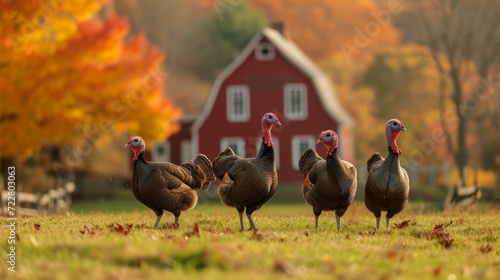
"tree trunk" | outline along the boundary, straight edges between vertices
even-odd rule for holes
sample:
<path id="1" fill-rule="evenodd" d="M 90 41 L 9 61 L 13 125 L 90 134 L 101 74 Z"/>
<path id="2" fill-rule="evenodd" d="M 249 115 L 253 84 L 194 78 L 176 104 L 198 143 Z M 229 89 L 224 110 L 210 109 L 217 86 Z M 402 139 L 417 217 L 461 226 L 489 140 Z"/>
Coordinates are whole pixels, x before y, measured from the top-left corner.
<path id="1" fill-rule="evenodd" d="M 453 100 L 455 107 L 458 121 L 457 134 L 457 149 L 454 158 L 459 170 L 459 174 L 461 182 L 465 187 L 466 183 L 466 179 L 465 168 L 467 165 L 468 157 L 466 141 L 467 127 L 467 117 L 462 109 L 463 89 L 461 83 L 460 72 L 457 68 L 460 66 L 453 65 L 453 61 L 450 59 L 451 68 L 449 73 L 451 77 L 453 86 Z"/>
<path id="2" fill-rule="evenodd" d="M 8 185 L 8 183 L 7 185 L 9 173 L 8 175 L 8 167 L 13 166 L 14 166 L 14 159 L 10 157 L 5 157 L 7 158 L 1 158 L 0 161 L 0 174 L 3 180 L 3 189 L 0 191 L 6 190 Z M 17 169 L 16 172 L 17 174 Z"/>

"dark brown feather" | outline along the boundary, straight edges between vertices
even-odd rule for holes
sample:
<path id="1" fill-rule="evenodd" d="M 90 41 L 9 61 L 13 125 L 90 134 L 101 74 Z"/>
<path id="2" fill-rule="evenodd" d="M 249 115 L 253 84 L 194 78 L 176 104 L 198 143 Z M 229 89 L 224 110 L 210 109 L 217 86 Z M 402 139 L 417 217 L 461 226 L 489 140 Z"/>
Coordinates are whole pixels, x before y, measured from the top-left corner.
<path id="1" fill-rule="evenodd" d="M 216 177 L 222 180 L 226 173 L 233 182 L 226 184 L 219 185 L 219 195 L 222 202 L 227 205 L 238 208 L 247 207 L 247 215 L 258 209 L 274 195 L 278 182 L 276 168 L 274 162 L 274 151 L 272 147 L 268 147 L 262 142 L 261 148 L 258 154 L 255 158 L 243 158 L 235 155 L 231 148 L 227 148 L 216 157 L 213 162 L 213 166 Z"/>
<path id="2" fill-rule="evenodd" d="M 336 215 L 342 217 L 352 202 L 354 198 L 357 188 L 357 172 L 355 167 L 348 162 L 340 159 L 336 149 L 330 157 L 329 155 L 325 161 L 312 149 L 308 149 L 303 154 L 299 162 L 299 169 L 304 176 L 310 181 L 311 186 L 303 185 L 303 195 L 307 203 L 312 206 L 316 216 L 320 215 L 322 211 L 335 211 Z"/>
<path id="3" fill-rule="evenodd" d="M 141 153 L 138 160 L 134 164 L 134 169 L 132 183 L 133 193 L 138 200 L 153 210 L 160 216 L 164 209 L 173 213 L 177 216 L 183 211 L 191 209 L 196 205 L 198 198 L 196 190 L 209 185 L 214 178 L 210 161 L 203 155 L 199 155 L 194 161 L 189 161 L 178 166 L 174 164 L 166 162 L 148 162 L 143 159 L 143 154 Z"/>

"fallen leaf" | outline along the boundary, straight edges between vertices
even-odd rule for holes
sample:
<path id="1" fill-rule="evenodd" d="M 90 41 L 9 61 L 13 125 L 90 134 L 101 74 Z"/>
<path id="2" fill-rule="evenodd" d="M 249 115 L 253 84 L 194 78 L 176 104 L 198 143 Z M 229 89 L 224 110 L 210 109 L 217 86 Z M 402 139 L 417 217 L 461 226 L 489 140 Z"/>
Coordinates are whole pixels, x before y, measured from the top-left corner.
<path id="1" fill-rule="evenodd" d="M 438 239 L 439 243 L 445 248 L 450 248 L 455 240 L 451 238 L 450 234 L 444 232 L 445 228 L 452 224 L 452 220 L 448 223 L 444 224 L 438 224 L 434 226 L 433 231 L 434 236 Z"/>
<path id="2" fill-rule="evenodd" d="M 122 235 L 128 235 L 128 234 L 131 230 L 133 226 L 130 224 L 125 224 L 125 226 L 124 226 L 120 224 L 111 224 L 109 227 L 111 231 Z"/>
<path id="3" fill-rule="evenodd" d="M 34 225 L 35 230 L 39 231 L 40 229 L 41 231 L 41 225 L 37 223 L 35 224 Z"/>
<path id="4" fill-rule="evenodd" d="M 432 271 L 433 276 L 435 277 L 439 277 L 442 271 L 442 267 L 438 266 L 439 267 L 434 268 Z"/>
<path id="5" fill-rule="evenodd" d="M 188 232 L 183 235 L 187 238 L 188 238 L 192 236 L 200 237 L 200 228 L 198 223 L 195 223 L 191 232 Z"/>
<path id="6" fill-rule="evenodd" d="M 254 229 L 253 232 L 252 239 L 254 239 L 260 241 L 264 240 L 265 238 L 265 236 L 261 233 L 260 233 L 258 229 Z"/>
<path id="7" fill-rule="evenodd" d="M 397 230 L 398 229 L 402 229 L 407 227 L 411 225 L 412 226 L 416 225 L 416 222 L 411 220 L 410 218 L 410 220 L 406 220 L 402 222 L 401 223 L 396 225 Z"/>
<path id="8" fill-rule="evenodd" d="M 492 252 L 493 248 L 490 244 L 483 244 L 485 245 L 481 245 L 480 249 L 479 247 L 479 252 L 483 253 L 481 254 L 486 254 Z"/>
<path id="9" fill-rule="evenodd" d="M 94 225 L 90 226 L 84 225 L 84 226 L 83 230 L 78 231 L 83 235 L 88 235 L 92 236 L 97 234 L 101 232 L 102 230 L 102 228 L 98 225 Z"/>
<path id="10" fill-rule="evenodd" d="M 280 273 L 291 274 L 291 267 L 287 264 L 281 261 L 277 260 L 275 260 L 275 261 L 272 268 L 272 272 L 275 273 Z"/>

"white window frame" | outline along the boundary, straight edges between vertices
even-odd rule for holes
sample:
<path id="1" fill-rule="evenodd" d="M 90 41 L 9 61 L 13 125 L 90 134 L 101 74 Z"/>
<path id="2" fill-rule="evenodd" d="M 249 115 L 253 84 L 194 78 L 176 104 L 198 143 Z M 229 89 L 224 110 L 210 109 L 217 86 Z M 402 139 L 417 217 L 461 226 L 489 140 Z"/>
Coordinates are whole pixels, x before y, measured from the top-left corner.
<path id="1" fill-rule="evenodd" d="M 284 109 L 286 118 L 292 120 L 306 120 L 308 115 L 307 89 L 306 85 L 301 83 L 292 83 L 290 84 L 285 84 L 284 89 Z M 298 90 L 301 101 L 301 112 L 292 112 L 292 94 Z"/>
<path id="2" fill-rule="evenodd" d="M 300 150 L 300 144 L 306 142 L 307 142 L 309 148 L 313 148 L 313 150 L 316 146 L 316 139 L 314 136 L 310 135 L 296 135 L 292 137 L 292 146 L 291 144 L 292 150 L 292 166 L 294 170 L 299 170 L 299 160 L 305 150 L 303 151 Z"/>
<path id="3" fill-rule="evenodd" d="M 245 157 L 246 152 L 245 147 L 245 141 L 243 138 L 239 137 L 226 137 L 221 139 L 220 144 L 220 151 L 224 151 L 227 147 L 232 146 L 234 143 L 237 147 L 237 151 L 234 151 L 238 156 Z"/>
<path id="4" fill-rule="evenodd" d="M 278 138 L 274 136 L 272 138 L 274 153 L 274 155 L 276 168 L 278 171 L 280 164 L 280 142 Z M 262 138 L 258 138 L 256 144 L 256 156 L 258 155 L 262 142 Z"/>
<path id="5" fill-rule="evenodd" d="M 180 151 L 181 149 L 180 158 L 180 162 L 182 163 L 186 162 L 190 160 L 194 160 L 192 153 L 192 144 L 190 140 L 182 140 L 180 144 Z"/>
<path id="6" fill-rule="evenodd" d="M 171 160 L 171 146 L 169 141 L 166 141 L 162 142 L 157 142 L 153 143 L 153 147 L 151 151 L 151 155 L 152 161 L 159 162 L 170 162 Z M 164 155 L 159 155 L 157 149 L 161 147 L 164 151 Z"/>
<path id="7" fill-rule="evenodd" d="M 269 61 L 274 59 L 275 57 L 276 52 L 275 47 L 273 44 L 266 42 L 265 42 L 258 44 L 255 50 L 255 58 L 260 61 Z M 265 56 L 262 52 L 262 51 L 265 48 L 269 49 L 268 50 L 268 52 Z"/>
<path id="8" fill-rule="evenodd" d="M 227 111 L 227 117 L 228 121 L 233 122 L 247 122 L 250 118 L 250 106 L 249 87 L 244 85 L 232 85 L 227 87 L 226 93 L 227 107 L 226 105 Z M 242 114 L 235 114 L 234 102 L 235 100 L 235 95 L 238 91 L 242 93 L 242 110 L 243 110 Z"/>

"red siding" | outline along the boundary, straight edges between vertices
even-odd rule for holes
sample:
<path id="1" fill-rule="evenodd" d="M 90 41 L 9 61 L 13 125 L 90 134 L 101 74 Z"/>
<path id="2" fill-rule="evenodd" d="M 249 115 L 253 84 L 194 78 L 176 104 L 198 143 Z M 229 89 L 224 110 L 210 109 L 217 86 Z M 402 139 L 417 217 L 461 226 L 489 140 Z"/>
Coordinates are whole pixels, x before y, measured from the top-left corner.
<path id="1" fill-rule="evenodd" d="M 194 120 L 190 120 L 188 121 L 181 121 L 180 124 L 180 129 L 176 134 L 172 135 L 166 140 L 170 142 L 170 148 L 171 152 L 170 159 L 171 157 L 171 162 L 175 164 L 179 164 L 182 163 L 181 160 L 181 151 L 182 153 L 181 145 L 182 141 L 191 139 L 191 128 L 193 121 Z"/>
<path id="2" fill-rule="evenodd" d="M 291 143 L 293 135 L 312 135 L 316 138 L 322 130 L 330 129 L 337 130 L 337 126 L 324 111 L 317 94 L 309 78 L 283 57 L 277 49 L 275 59 L 268 61 L 259 61 L 255 59 L 254 53 L 250 54 L 247 58 L 222 84 L 210 115 L 199 129 L 199 152 L 204 153 L 212 160 L 220 151 L 220 139 L 224 137 L 241 137 L 245 139 L 246 145 L 246 157 L 255 156 L 255 144 L 260 136 L 260 118 L 267 112 L 276 112 L 283 126 L 273 128 L 273 137 L 279 138 L 279 147 L 280 161 L 279 174 L 280 182 L 297 182 L 302 180 L 297 171 L 292 168 L 292 148 Z M 246 122 L 228 123 L 226 115 L 226 89 L 228 85 L 247 85 L 250 90 L 250 120 Z M 284 118 L 284 97 L 283 90 L 286 83 L 302 83 L 306 85 L 308 96 L 308 119 L 301 121 L 289 120 Z M 318 152 L 323 155 L 324 147 L 317 145 Z M 340 141 L 350 141 L 350 139 L 343 139 Z"/>

